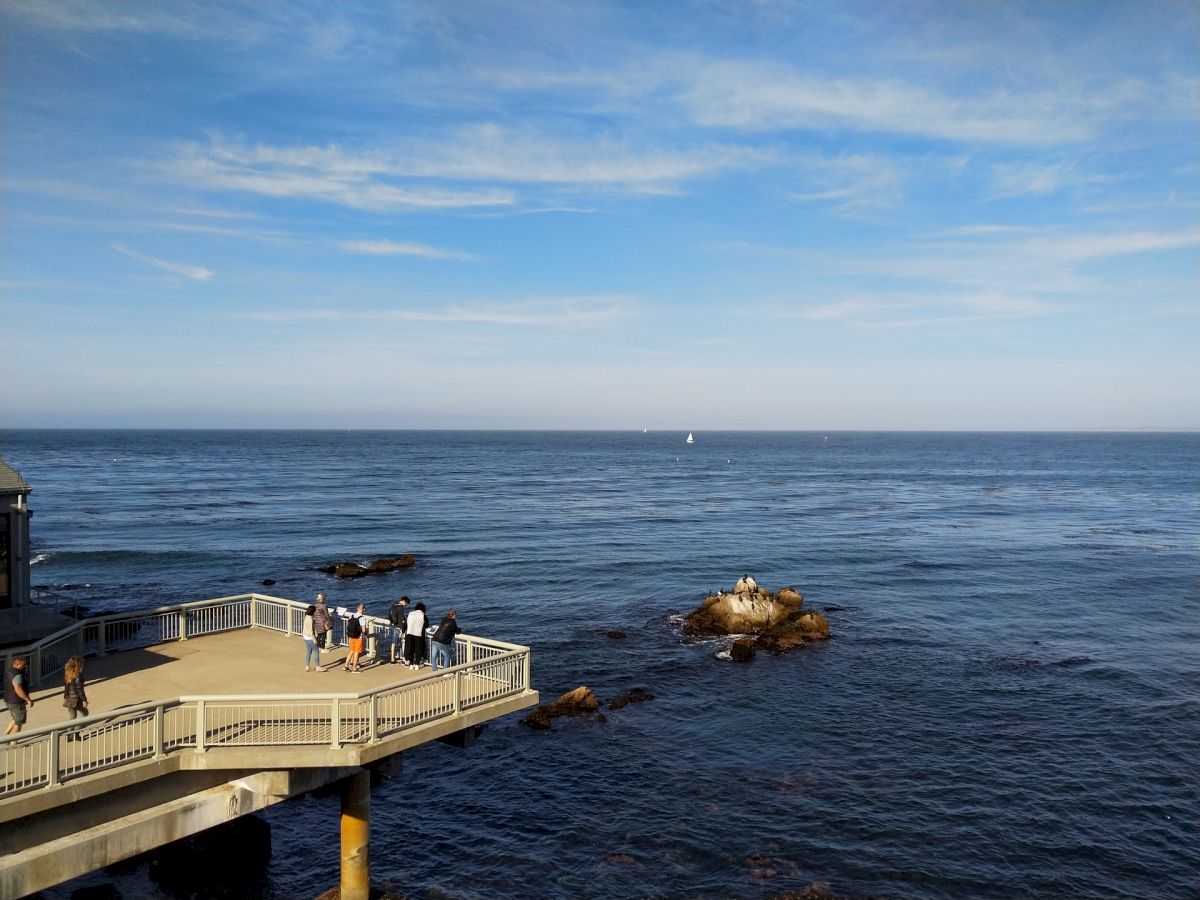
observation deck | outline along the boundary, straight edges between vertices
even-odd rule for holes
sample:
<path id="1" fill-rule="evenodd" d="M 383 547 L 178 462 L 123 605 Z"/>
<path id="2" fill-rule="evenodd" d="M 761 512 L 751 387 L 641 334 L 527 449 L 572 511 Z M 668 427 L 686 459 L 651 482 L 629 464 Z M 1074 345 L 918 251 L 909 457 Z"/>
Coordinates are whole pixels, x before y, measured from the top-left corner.
<path id="1" fill-rule="evenodd" d="M 471 736 L 475 726 L 536 704 L 539 696 L 530 686 L 530 649 L 463 633 L 455 641 L 454 667 L 435 673 L 385 663 L 388 622 L 372 617 L 368 646 L 381 652 L 363 655 L 364 669 L 359 675 L 344 671 L 343 620 L 336 617 L 332 649 L 321 654 L 321 671 L 306 672 L 300 632 L 307 604 L 256 593 L 79 621 L 29 647 L 2 651 L 4 665 L 17 656 L 27 658 L 34 702 L 24 731 L 0 740 L 0 897 L 20 897 L 333 782 L 343 782 L 342 896 L 364 896 L 369 887 L 367 836 L 370 768 L 395 775 L 402 751 L 432 740 Z M 62 704 L 62 667 L 71 655 L 85 657 L 84 674 L 91 715 L 70 721 Z"/>

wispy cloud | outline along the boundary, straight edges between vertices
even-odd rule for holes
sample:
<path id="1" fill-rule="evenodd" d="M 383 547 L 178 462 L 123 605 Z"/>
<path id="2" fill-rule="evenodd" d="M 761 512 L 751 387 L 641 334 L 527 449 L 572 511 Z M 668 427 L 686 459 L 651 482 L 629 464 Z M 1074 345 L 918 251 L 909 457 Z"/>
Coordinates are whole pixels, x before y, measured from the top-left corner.
<path id="1" fill-rule="evenodd" d="M 189 144 L 166 167 L 170 173 L 202 188 L 247 192 L 272 197 L 317 200 L 365 211 L 380 212 L 399 209 L 433 210 L 510 205 L 515 202 L 515 195 L 510 190 L 492 189 L 465 190 L 395 183 L 384 178 L 403 173 L 371 154 L 348 154 L 335 147 L 276 148 L 263 145 L 248 147 L 213 140 L 208 146 Z"/>
<path id="2" fill-rule="evenodd" d="M 459 130 L 444 141 L 406 147 L 399 163 L 415 174 L 431 177 L 525 183 L 557 183 L 569 185 L 659 187 L 729 171 L 755 168 L 774 162 L 774 156 L 765 150 L 734 145 L 710 144 L 683 147 L 637 145 L 627 140 L 600 135 L 572 138 L 530 129 L 515 129 L 489 123 Z"/>
<path id="3" fill-rule="evenodd" d="M 830 303 L 813 305 L 774 313 L 777 317 L 802 319 L 814 322 L 839 323 L 868 328 L 906 328 L 920 326 L 944 326 L 970 324 L 993 320 L 1015 319 L 1045 316 L 1062 312 L 1068 307 L 1032 296 L 994 292 L 975 294 L 902 293 L 861 295 Z"/>
<path id="4" fill-rule="evenodd" d="M 943 291 L 954 286 L 982 295 L 1015 294 L 1047 298 L 1093 293 L 1100 286 L 1086 264 L 1133 255 L 1179 251 L 1200 246 L 1200 230 L 1147 232 L 1069 233 L 1046 230 L 1042 232 L 986 233 L 957 238 L 914 242 L 902 248 L 845 261 L 848 270 L 940 286 Z"/>
<path id="5" fill-rule="evenodd" d="M 391 256 L 412 256 L 438 260 L 471 261 L 479 260 L 477 256 L 463 251 L 439 248 L 420 243 L 396 242 L 389 240 L 338 241 L 338 247 L 348 252 L 368 255 Z"/>
<path id="6" fill-rule="evenodd" d="M 1028 162 L 1022 163 L 997 164 L 991 169 L 992 188 L 991 199 L 1009 198 L 1031 195 L 1046 195 L 1087 180 L 1079 175 L 1072 164 L 1061 162 L 1045 163 Z"/>
<path id="7" fill-rule="evenodd" d="M 903 180 L 900 167 L 895 160 L 875 155 L 848 155 L 835 158 L 809 158 L 798 165 L 806 179 L 815 186 L 815 191 L 791 193 L 790 199 L 801 202 L 815 202 L 827 204 L 839 215 L 857 217 L 896 205 L 900 201 L 903 191 Z"/>
<path id="8" fill-rule="evenodd" d="M 477 303 L 455 304 L 429 309 L 399 308 L 370 310 L 336 309 L 325 308 L 311 309 L 272 310 L 241 313 L 237 317 L 271 322 L 312 321 L 345 322 L 365 321 L 382 322 L 418 322 L 453 325 L 491 325 L 535 327 L 593 327 L 632 315 L 628 299 L 621 296 L 586 296 L 557 300 L 542 300 L 516 304 Z"/>
<path id="9" fill-rule="evenodd" d="M 459 129 L 436 138 L 406 141 L 391 146 L 348 150 L 335 145 L 272 146 L 260 143 L 249 145 L 214 137 L 206 144 L 185 144 L 165 167 L 170 174 L 202 188 L 249 192 L 267 196 L 315 199 L 367 211 L 503 207 L 515 205 L 518 197 L 508 184 L 553 185 L 651 194 L 676 192 L 680 183 L 725 172 L 751 169 L 774 162 L 773 153 L 729 144 L 681 148 L 634 146 L 622 140 L 601 137 L 572 139 L 536 131 L 487 124 Z M 487 182 L 494 186 L 462 188 L 463 183 Z"/>
<path id="10" fill-rule="evenodd" d="M 990 224 L 977 224 L 949 229 L 937 233 L 937 237 L 976 236 L 1007 235 L 1031 231 L 1031 226 Z"/>
<path id="11" fill-rule="evenodd" d="M 901 79 L 831 78 L 812 75 L 787 65 L 755 61 L 724 61 L 699 64 L 681 98 L 696 122 L 709 126 L 750 130 L 815 129 L 846 129 L 922 136 L 954 141 L 1039 145 L 1085 140 L 1093 135 L 1097 125 L 1115 106 L 1128 104 L 1131 88 L 1107 99 L 1046 91 L 1017 93 L 998 91 L 983 95 L 956 95 Z"/>
<path id="12" fill-rule="evenodd" d="M 204 281 L 210 279 L 214 274 L 212 270 L 199 266 L 171 262 L 133 251 L 121 242 L 113 242 L 111 246 L 113 250 L 135 260 L 194 281 Z"/>

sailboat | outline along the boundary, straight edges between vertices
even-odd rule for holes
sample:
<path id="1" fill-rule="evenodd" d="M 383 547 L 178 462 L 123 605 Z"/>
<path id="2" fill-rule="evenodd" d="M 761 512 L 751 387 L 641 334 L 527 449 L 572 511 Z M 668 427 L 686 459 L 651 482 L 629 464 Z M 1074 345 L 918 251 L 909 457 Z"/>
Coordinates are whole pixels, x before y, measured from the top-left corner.
<path id="1" fill-rule="evenodd" d="M 690 431 L 685 442 L 688 444 L 692 444 L 694 443 L 694 439 L 693 435 Z"/>

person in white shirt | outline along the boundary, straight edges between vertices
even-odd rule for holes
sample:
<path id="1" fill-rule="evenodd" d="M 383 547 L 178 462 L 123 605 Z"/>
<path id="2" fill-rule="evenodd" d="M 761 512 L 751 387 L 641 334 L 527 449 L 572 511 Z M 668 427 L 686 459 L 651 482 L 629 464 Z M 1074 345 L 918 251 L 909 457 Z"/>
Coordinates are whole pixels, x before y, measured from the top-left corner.
<path id="1" fill-rule="evenodd" d="M 309 605 L 303 618 L 302 633 L 306 648 L 305 671 L 314 671 L 320 668 L 319 655 L 314 629 L 314 617 L 316 609 L 316 605 Z"/>
<path id="2" fill-rule="evenodd" d="M 418 670 L 423 662 L 425 654 L 425 631 L 427 626 L 426 609 L 423 602 L 418 602 L 408 614 L 406 622 L 403 663 L 411 670 Z"/>

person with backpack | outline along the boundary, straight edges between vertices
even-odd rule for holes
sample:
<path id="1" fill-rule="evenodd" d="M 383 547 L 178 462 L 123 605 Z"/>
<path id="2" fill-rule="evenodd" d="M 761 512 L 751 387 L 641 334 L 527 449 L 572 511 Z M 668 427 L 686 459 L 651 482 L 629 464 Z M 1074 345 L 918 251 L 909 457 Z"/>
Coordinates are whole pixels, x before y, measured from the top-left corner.
<path id="1" fill-rule="evenodd" d="M 390 648 L 390 664 L 398 663 L 397 654 L 397 648 L 399 644 L 402 652 L 405 634 L 407 610 L 410 601 L 407 596 L 403 596 L 388 609 L 388 617 L 391 627 L 389 628 L 388 641 Z"/>
<path id="2" fill-rule="evenodd" d="M 355 612 L 347 616 L 345 630 L 349 647 L 349 652 L 344 665 L 345 670 L 352 673 L 361 673 L 359 660 L 363 650 L 364 640 L 363 618 L 365 613 L 365 604 L 360 603 Z"/>

